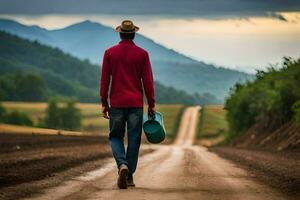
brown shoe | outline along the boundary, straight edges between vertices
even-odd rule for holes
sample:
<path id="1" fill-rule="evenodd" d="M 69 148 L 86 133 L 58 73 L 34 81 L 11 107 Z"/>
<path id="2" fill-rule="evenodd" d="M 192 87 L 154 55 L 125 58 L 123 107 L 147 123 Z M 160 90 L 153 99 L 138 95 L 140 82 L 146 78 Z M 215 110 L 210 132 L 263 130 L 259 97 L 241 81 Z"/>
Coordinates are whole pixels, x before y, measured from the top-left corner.
<path id="1" fill-rule="evenodd" d="M 127 180 L 127 186 L 130 187 L 135 187 L 135 184 L 133 180 L 133 176 L 132 175 L 128 175 Z"/>
<path id="2" fill-rule="evenodd" d="M 117 183 L 119 188 L 122 189 L 127 189 L 127 181 L 128 171 L 128 167 L 126 165 L 122 164 L 121 164 L 119 168 L 119 172 L 118 179 Z"/>

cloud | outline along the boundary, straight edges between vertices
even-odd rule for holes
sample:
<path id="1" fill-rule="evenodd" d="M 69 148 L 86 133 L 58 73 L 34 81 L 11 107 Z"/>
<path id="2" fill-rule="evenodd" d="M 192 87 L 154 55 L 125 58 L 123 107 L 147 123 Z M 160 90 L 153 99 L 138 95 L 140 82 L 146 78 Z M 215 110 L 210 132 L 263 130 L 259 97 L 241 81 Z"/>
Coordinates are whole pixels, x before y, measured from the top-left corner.
<path id="1" fill-rule="evenodd" d="M 272 18 L 277 19 L 281 21 L 288 22 L 288 20 L 282 15 L 278 13 L 274 12 L 267 12 L 267 16 Z"/>
<path id="2" fill-rule="evenodd" d="M 300 0 L 228 0 L 150 0 L 152 1 L 144 0 L 75 0 L 0 0 L 0 13 L 5 14 L 48 14 L 52 13 L 59 14 L 136 14 L 167 14 L 174 15 L 179 14 L 186 15 L 214 15 L 230 13 L 249 14 L 272 12 L 291 11 L 300 11 Z"/>

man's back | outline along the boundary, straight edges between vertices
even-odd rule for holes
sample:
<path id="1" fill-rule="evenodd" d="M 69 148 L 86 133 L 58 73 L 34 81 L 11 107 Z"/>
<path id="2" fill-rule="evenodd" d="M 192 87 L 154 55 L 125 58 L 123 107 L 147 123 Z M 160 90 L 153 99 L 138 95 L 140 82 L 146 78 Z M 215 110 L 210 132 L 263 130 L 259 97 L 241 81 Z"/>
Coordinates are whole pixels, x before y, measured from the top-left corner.
<path id="1" fill-rule="evenodd" d="M 110 103 L 112 107 L 143 107 L 143 84 L 145 90 L 149 105 L 154 105 L 154 96 L 153 79 L 151 67 L 149 59 L 148 53 L 140 47 L 136 46 L 132 40 L 122 40 L 119 44 L 112 47 L 107 50 L 104 55 L 102 68 L 101 89 L 101 98 L 103 102 L 107 98 L 106 94 L 107 94 L 109 83 L 111 77 Z"/>
<path id="2" fill-rule="evenodd" d="M 124 20 L 120 26 L 116 27 L 116 31 L 120 33 L 121 42 L 105 51 L 102 68 L 100 92 L 102 104 L 102 111 L 103 117 L 109 119 L 109 127 L 110 131 L 109 136 L 110 143 L 115 160 L 118 167 L 118 177 L 117 184 L 120 189 L 125 189 L 129 186 L 135 186 L 133 179 L 133 175 L 137 166 L 139 151 L 141 140 L 143 117 L 143 86 L 148 102 L 148 115 L 152 118 L 155 114 L 154 82 L 148 53 L 144 50 L 135 45 L 133 41 L 135 34 L 140 28 L 136 26 L 129 20 Z M 125 152 L 124 139 L 126 128 L 128 142 L 127 149 Z M 107 100 L 109 87 L 111 82 L 110 95 L 110 107 Z"/>

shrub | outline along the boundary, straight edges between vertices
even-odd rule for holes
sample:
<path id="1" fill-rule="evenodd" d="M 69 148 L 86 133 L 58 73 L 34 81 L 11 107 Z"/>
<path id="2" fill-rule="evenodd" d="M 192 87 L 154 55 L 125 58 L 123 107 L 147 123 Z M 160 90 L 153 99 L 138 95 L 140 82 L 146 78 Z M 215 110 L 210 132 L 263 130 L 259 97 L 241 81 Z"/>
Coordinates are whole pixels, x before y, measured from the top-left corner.
<path id="1" fill-rule="evenodd" d="M 296 60 L 285 58 L 280 68 L 271 67 L 266 71 L 258 71 L 254 81 L 245 83 L 244 84 L 238 83 L 231 89 L 229 98 L 226 99 L 225 108 L 228 111 L 226 116 L 229 123 L 230 132 L 228 136 L 229 138 L 233 138 L 238 135 L 243 133 L 258 121 L 263 120 L 267 125 L 268 130 L 272 131 L 293 118 L 300 121 L 299 112 L 300 108 L 299 103 L 294 103 L 300 100 L 300 59 Z"/>
<path id="2" fill-rule="evenodd" d="M 61 116 L 62 128 L 69 130 L 78 130 L 81 126 L 81 114 L 79 110 L 75 106 L 75 102 L 73 101 L 68 101 L 66 107 L 61 108 L 61 112 L 60 114 Z"/>
<path id="3" fill-rule="evenodd" d="M 46 122 L 44 123 L 47 128 L 52 128 L 56 129 L 61 127 L 61 123 L 60 110 L 57 105 L 57 102 L 55 100 L 51 100 L 48 104 L 48 106 L 46 110 L 46 116 L 44 121 Z"/>
<path id="4" fill-rule="evenodd" d="M 8 112 L 5 116 L 4 122 L 8 124 L 23 125 L 29 126 L 33 126 L 33 123 L 29 117 L 24 113 L 16 111 L 12 111 L 14 112 L 9 113 Z"/>
<path id="5" fill-rule="evenodd" d="M 5 121 L 6 111 L 4 107 L 0 104 L 0 123 Z"/>
<path id="6" fill-rule="evenodd" d="M 299 100 L 293 104 L 292 109 L 294 114 L 293 117 L 296 122 L 300 123 L 300 100 Z"/>
<path id="7" fill-rule="evenodd" d="M 76 130 L 80 129 L 81 125 L 81 114 L 79 110 L 75 106 L 75 101 L 69 100 L 64 107 L 58 107 L 56 100 L 53 100 L 49 102 L 47 110 L 46 109 L 45 126 L 48 128 L 62 129 L 69 130 Z"/>
<path id="8" fill-rule="evenodd" d="M 32 121 L 26 114 L 21 112 L 15 111 L 8 113 L 4 107 L 0 104 L 0 123 L 4 123 L 11 124 L 20 125 L 33 126 L 33 122 Z"/>

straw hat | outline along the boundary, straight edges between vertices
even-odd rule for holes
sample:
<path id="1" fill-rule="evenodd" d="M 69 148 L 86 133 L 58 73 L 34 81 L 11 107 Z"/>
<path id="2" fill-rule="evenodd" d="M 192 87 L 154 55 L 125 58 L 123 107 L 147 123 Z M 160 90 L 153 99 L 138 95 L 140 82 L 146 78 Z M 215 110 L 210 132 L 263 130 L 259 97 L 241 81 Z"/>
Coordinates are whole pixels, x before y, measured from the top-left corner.
<path id="1" fill-rule="evenodd" d="M 138 31 L 139 29 L 139 27 L 135 26 L 131 20 L 124 20 L 119 27 L 118 25 L 115 30 L 118 32 L 123 33 L 133 33 Z"/>

